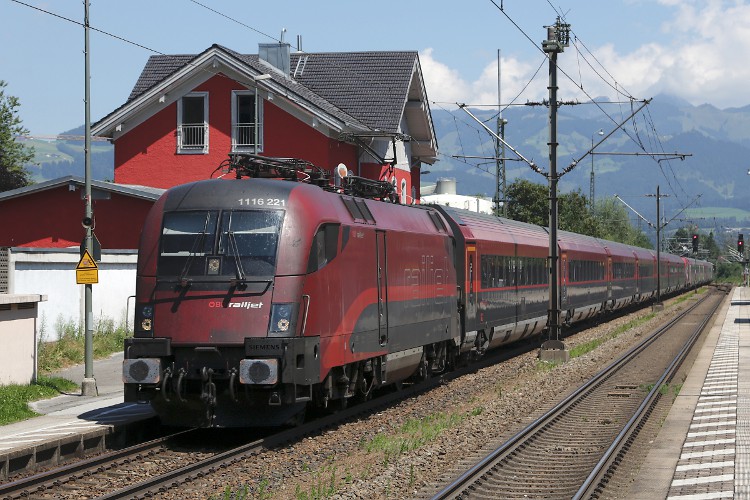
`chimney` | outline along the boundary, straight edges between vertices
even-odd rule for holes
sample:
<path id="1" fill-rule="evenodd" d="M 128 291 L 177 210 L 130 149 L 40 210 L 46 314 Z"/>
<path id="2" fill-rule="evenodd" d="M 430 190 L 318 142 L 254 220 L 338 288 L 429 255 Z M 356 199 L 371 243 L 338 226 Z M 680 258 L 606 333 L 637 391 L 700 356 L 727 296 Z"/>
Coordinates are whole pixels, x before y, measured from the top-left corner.
<path id="1" fill-rule="evenodd" d="M 259 44 L 259 59 L 264 62 L 272 66 L 283 73 L 285 76 L 289 77 L 290 73 L 290 44 L 283 42 L 279 43 Z"/>

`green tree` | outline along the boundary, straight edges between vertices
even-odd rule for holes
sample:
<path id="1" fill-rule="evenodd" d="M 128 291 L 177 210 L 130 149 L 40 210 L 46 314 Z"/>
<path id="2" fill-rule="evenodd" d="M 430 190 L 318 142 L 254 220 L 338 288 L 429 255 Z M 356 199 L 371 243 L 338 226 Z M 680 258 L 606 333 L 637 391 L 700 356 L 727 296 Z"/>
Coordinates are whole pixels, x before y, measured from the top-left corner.
<path id="1" fill-rule="evenodd" d="M 510 219 L 546 227 L 548 226 L 548 188 L 543 185 L 534 183 L 524 179 L 518 179 L 509 185 L 505 196 L 508 204 L 508 216 Z"/>
<path id="2" fill-rule="evenodd" d="M 725 260 L 722 260 L 717 263 L 715 278 L 716 282 L 731 282 L 737 284 L 742 284 L 743 265 L 737 262 L 729 262 Z"/>
<path id="3" fill-rule="evenodd" d="M 33 161 L 34 155 L 34 147 L 28 147 L 22 143 L 15 140 L 15 136 L 28 134 L 28 130 L 22 126 L 22 122 L 18 114 L 20 103 L 17 97 L 6 95 L 5 90 L 7 83 L 0 79 L 0 191 L 5 191 L 25 186 L 31 184 L 30 175 L 25 166 Z"/>
<path id="4" fill-rule="evenodd" d="M 653 246 L 645 233 L 632 225 L 628 215 L 627 209 L 613 197 L 602 200 L 596 204 L 596 216 L 602 228 L 600 237 L 604 239 L 645 248 L 653 248 Z"/>
<path id="5" fill-rule="evenodd" d="M 603 234 L 604 230 L 598 218 L 595 217 L 589 209 L 589 202 L 579 190 L 564 194 L 559 197 L 559 225 L 560 229 L 594 237 L 599 237 Z"/>
<path id="6" fill-rule="evenodd" d="M 508 211 L 509 218 L 545 227 L 549 226 L 549 210 L 548 189 L 547 185 L 537 184 L 524 179 L 519 179 L 510 184 L 506 196 L 509 204 Z M 590 212 L 587 199 L 583 195 L 580 190 L 559 195 L 558 218 L 558 225 L 560 230 L 568 231 L 591 236 L 599 236 L 602 231 L 600 223 Z"/>

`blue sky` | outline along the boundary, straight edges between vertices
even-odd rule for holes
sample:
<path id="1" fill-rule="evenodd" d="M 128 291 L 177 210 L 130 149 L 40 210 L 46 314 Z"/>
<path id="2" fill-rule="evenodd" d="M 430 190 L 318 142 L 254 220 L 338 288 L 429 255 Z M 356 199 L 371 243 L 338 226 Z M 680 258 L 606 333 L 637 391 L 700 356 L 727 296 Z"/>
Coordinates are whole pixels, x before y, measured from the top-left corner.
<path id="1" fill-rule="evenodd" d="M 544 60 L 539 48 L 546 35 L 545 25 L 552 24 L 560 12 L 571 25 L 575 43 L 559 56 L 560 66 L 571 78 L 560 77 L 560 99 L 604 96 L 618 100 L 615 88 L 638 98 L 648 98 L 663 92 L 681 97 L 696 105 L 708 102 L 720 108 L 750 105 L 746 89 L 750 74 L 746 48 L 750 46 L 750 5 L 745 1 L 711 0 L 488 0 L 463 1 L 423 0 L 366 2 L 335 0 L 280 0 L 270 1 L 236 0 L 130 0 L 126 1 L 94 0 L 90 7 L 90 26 L 134 43 L 129 43 L 95 31 L 91 31 L 91 120 L 96 121 L 124 103 L 147 58 L 154 53 L 197 54 L 216 42 L 242 53 L 257 53 L 258 44 L 277 41 L 286 28 L 285 39 L 295 48 L 298 34 L 302 36 L 302 49 L 307 52 L 387 50 L 419 50 L 429 98 L 439 106 L 450 107 L 450 103 L 497 104 L 497 50 L 502 50 L 502 101 L 507 102 L 521 91 Z M 84 34 L 81 26 L 11 0 L 0 0 L 0 19 L 4 20 L 0 38 L 0 79 L 8 81 L 7 93 L 20 98 L 22 123 L 35 135 L 54 135 L 84 123 Z M 81 0 L 23 0 L 24 3 L 82 23 L 84 10 Z M 520 101 L 540 99 L 546 95 L 546 65 L 520 96 Z M 602 78 L 593 74 L 587 64 L 595 65 Z M 586 95 L 575 89 L 582 84 Z"/>

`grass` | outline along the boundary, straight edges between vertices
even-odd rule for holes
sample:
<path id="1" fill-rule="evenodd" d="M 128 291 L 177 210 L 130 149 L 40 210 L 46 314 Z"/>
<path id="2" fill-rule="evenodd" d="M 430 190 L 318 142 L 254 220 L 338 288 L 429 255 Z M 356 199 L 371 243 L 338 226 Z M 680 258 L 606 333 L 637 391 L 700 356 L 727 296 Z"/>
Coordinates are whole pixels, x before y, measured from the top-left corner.
<path id="1" fill-rule="evenodd" d="M 45 334 L 42 330 L 38 351 L 38 369 L 40 373 L 49 373 L 73 365 L 84 363 L 85 335 L 82 327 L 76 325 L 72 322 L 66 322 L 58 321 L 55 326 L 58 333 L 58 340 L 53 342 L 44 342 Z M 132 334 L 124 325 L 116 326 L 112 319 L 101 319 L 94 324 L 93 346 L 93 355 L 95 359 L 105 358 L 112 354 L 123 350 L 124 339 Z"/>
<path id="2" fill-rule="evenodd" d="M 607 341 L 615 338 L 621 334 L 629 330 L 647 322 L 655 317 L 656 313 L 652 312 L 642 317 L 634 319 L 616 328 L 614 331 L 607 335 L 577 346 L 570 350 L 570 359 L 589 353 Z"/>
<path id="3" fill-rule="evenodd" d="M 675 384 L 662 384 L 659 388 L 659 392 L 663 397 L 671 393 L 673 402 L 679 394 L 682 388 L 683 384 L 679 383 Z M 655 384 L 646 384 L 639 387 L 645 392 L 650 392 L 653 388 Z"/>
<path id="4" fill-rule="evenodd" d="M 685 210 L 685 217 L 689 218 L 705 218 L 709 219 L 718 218 L 735 218 L 739 221 L 750 219 L 750 212 L 742 209 L 726 207 L 703 207 L 699 208 L 689 208 Z"/>
<path id="5" fill-rule="evenodd" d="M 84 350 L 85 336 L 82 332 L 82 328 L 76 326 L 71 322 L 58 321 L 55 326 L 60 340 L 45 343 L 45 327 L 43 322 L 40 328 L 40 339 L 37 351 L 37 368 L 39 375 L 36 382 L 26 385 L 10 385 L 0 386 L 0 426 L 38 416 L 39 415 L 28 407 L 30 402 L 53 397 L 65 392 L 77 390 L 77 383 L 61 378 L 44 375 L 62 368 L 84 362 Z M 131 333 L 123 326 L 115 326 L 114 321 L 105 319 L 96 323 L 93 338 L 93 350 L 95 358 L 105 358 L 115 352 L 122 351 L 124 340 Z"/>
<path id="6" fill-rule="evenodd" d="M 452 428 L 459 424 L 467 416 L 459 413 L 452 413 L 448 414 L 441 412 L 419 419 L 408 419 L 394 435 L 380 434 L 362 445 L 367 453 L 376 452 L 382 452 L 384 457 L 383 462 L 386 466 L 393 459 L 403 453 L 417 449 L 431 441 L 445 430 Z M 469 415 L 479 415 L 484 409 L 474 408 Z"/>
<path id="7" fill-rule="evenodd" d="M 76 384 L 63 378 L 39 376 L 36 383 L 28 385 L 9 385 L 0 387 L 0 425 L 5 425 L 39 415 L 28 407 L 28 403 L 42 399 L 50 398 L 58 395 L 62 392 L 67 392 L 77 388 Z"/>

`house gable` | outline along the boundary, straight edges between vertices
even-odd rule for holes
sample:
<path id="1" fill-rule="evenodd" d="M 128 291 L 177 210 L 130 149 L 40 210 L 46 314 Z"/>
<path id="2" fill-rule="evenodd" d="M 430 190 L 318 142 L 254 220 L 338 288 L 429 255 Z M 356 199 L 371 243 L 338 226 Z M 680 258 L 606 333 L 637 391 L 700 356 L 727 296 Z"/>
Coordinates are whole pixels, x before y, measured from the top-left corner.
<path id="1" fill-rule="evenodd" d="M 115 143 L 115 177 L 118 182 L 149 184 L 164 187 L 209 177 L 235 146 L 231 139 L 237 135 L 230 94 L 237 91 L 255 92 L 256 114 L 254 139 L 252 152 L 269 156 L 300 157 L 331 170 L 339 163 L 344 163 L 357 175 L 395 180 L 398 186 L 418 184 L 419 165 L 435 161 L 437 148 L 417 52 L 300 53 L 290 55 L 289 74 L 271 66 L 256 55 L 243 55 L 216 44 L 197 56 L 152 56 L 144 68 L 127 102 L 94 125 L 92 133 L 111 137 Z M 186 124 L 178 123 L 178 107 L 188 93 L 206 97 L 206 112 L 199 130 L 206 138 L 185 152 L 182 140 Z"/>

